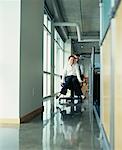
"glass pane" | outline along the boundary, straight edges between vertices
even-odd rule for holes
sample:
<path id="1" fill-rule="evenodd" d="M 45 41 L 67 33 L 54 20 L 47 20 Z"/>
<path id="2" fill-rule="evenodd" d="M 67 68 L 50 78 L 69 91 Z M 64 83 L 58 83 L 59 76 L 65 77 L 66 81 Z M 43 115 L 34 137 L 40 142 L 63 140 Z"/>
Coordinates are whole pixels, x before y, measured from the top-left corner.
<path id="1" fill-rule="evenodd" d="M 48 43 L 47 35 L 47 31 L 44 26 L 44 30 L 43 41 L 43 70 L 46 71 L 47 69 L 47 41 Z"/>
<path id="2" fill-rule="evenodd" d="M 47 114 L 47 119 L 50 119 L 51 117 L 51 101 L 49 99 L 47 102 L 47 107 L 46 105 L 47 109 L 47 113 L 46 116 Z"/>
<path id="3" fill-rule="evenodd" d="M 113 8 L 115 4 L 115 0 L 111 0 L 111 5 Z"/>
<path id="4" fill-rule="evenodd" d="M 48 15 L 44 14 L 44 24 L 47 28 L 47 16 Z"/>
<path id="5" fill-rule="evenodd" d="M 54 41 L 54 73 L 56 73 L 56 69 L 55 71 L 56 67 L 56 41 Z"/>
<path id="6" fill-rule="evenodd" d="M 43 97 L 46 97 L 47 93 L 46 95 L 47 91 L 46 93 L 47 89 L 46 82 L 47 80 L 45 72 L 43 75 Z"/>
<path id="7" fill-rule="evenodd" d="M 51 72 L 51 35 L 45 28 L 44 26 L 44 34 L 43 38 L 44 36 L 43 41 L 43 71 L 50 72 Z"/>
<path id="8" fill-rule="evenodd" d="M 62 74 L 63 68 L 63 51 L 60 47 L 59 51 L 60 49 L 59 53 L 60 52 L 59 56 L 60 54 L 60 57 L 59 62 L 60 60 L 59 64 L 60 64 L 59 70 L 59 74 Z"/>
<path id="9" fill-rule="evenodd" d="M 58 76 L 54 76 L 54 92 L 56 93 L 60 91 L 61 87 L 60 82 L 61 84 L 61 78 Z"/>
<path id="10" fill-rule="evenodd" d="M 57 39 L 56 39 L 59 44 L 60 44 L 60 37 L 58 31 L 57 34 Z"/>
<path id="11" fill-rule="evenodd" d="M 51 75 L 49 74 L 47 74 L 47 96 L 51 95 Z"/>
<path id="12" fill-rule="evenodd" d="M 55 72 L 56 74 L 60 74 L 60 58 L 61 60 L 60 55 L 60 49 L 57 43 L 56 44 L 55 52 L 56 50 L 55 54 L 56 52 L 56 57 L 55 68 Z"/>
<path id="13" fill-rule="evenodd" d="M 54 39 L 56 39 L 56 29 L 54 29 Z"/>
<path id="14" fill-rule="evenodd" d="M 60 76 L 57 76 L 57 75 L 61 75 L 63 70 L 64 64 L 64 52 L 63 47 L 64 49 L 64 43 L 60 36 L 56 30 L 56 28 L 54 32 L 54 37 L 56 41 L 54 41 L 54 73 L 56 74 L 58 74 L 54 76 L 54 91 L 55 93 L 60 91 L 61 87 L 60 83 L 61 81 L 61 80 Z"/>
<path id="15" fill-rule="evenodd" d="M 60 47 L 59 45 L 55 40 L 54 45 L 54 58 L 55 56 L 54 61 L 54 66 L 55 66 L 54 70 L 55 74 L 57 74 L 61 75 L 62 73 L 62 72 L 64 65 L 63 66 L 64 62 L 64 52 L 62 48 L 61 49 L 61 45 Z M 63 45 L 63 41 L 61 40 L 62 41 L 62 45 Z"/>
<path id="16" fill-rule="evenodd" d="M 52 34 L 48 33 L 48 38 L 47 51 L 47 59 L 46 57 L 47 61 L 47 71 L 50 72 L 51 72 L 51 35 Z"/>
<path id="17" fill-rule="evenodd" d="M 46 97 L 51 95 L 51 75 L 46 73 L 44 73 L 43 76 L 43 97 Z"/>
<path id="18" fill-rule="evenodd" d="M 51 22 L 48 18 L 48 29 L 51 33 Z"/>
<path id="19" fill-rule="evenodd" d="M 60 45 L 62 49 L 64 49 L 63 44 L 63 40 L 61 38 L 60 43 Z"/>
<path id="20" fill-rule="evenodd" d="M 104 36 L 104 35 L 108 27 L 110 19 L 111 9 L 111 0 L 103 0 L 102 14 L 102 24 L 103 38 Z"/>
<path id="21" fill-rule="evenodd" d="M 57 40 L 57 30 L 55 28 L 54 33 L 54 39 Z"/>

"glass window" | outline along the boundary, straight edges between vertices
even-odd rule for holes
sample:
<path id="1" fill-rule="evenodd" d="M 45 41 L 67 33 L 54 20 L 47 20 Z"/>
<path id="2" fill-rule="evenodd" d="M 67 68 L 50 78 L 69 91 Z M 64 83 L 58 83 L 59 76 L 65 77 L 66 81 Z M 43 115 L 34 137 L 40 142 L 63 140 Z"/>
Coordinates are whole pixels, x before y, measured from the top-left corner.
<path id="1" fill-rule="evenodd" d="M 47 20 L 47 16 L 48 15 L 44 14 L 44 24 L 47 28 L 47 22 L 48 18 Z"/>
<path id="2" fill-rule="evenodd" d="M 54 73 L 60 75 L 62 74 L 62 72 L 64 65 L 63 66 L 64 62 L 63 64 L 64 60 L 64 48 L 63 50 L 64 46 L 63 41 L 56 30 L 55 31 L 55 39 L 56 37 L 54 44 L 54 58 L 55 56 L 54 61 L 54 67 L 55 65 L 54 69 Z"/>
<path id="3" fill-rule="evenodd" d="M 43 97 L 50 96 L 51 94 L 51 22 L 46 14 L 44 14 L 44 27 L 43 42 L 43 73 L 44 71 L 43 76 Z"/>
<path id="4" fill-rule="evenodd" d="M 103 38 L 109 25 L 110 20 L 111 6 L 111 0 L 103 0 L 102 11 L 102 26 L 103 36 L 102 34 Z"/>
<path id="5" fill-rule="evenodd" d="M 49 32 L 48 35 L 47 40 L 48 38 L 47 47 L 47 59 L 46 57 L 47 61 L 47 70 L 45 71 L 50 72 L 51 72 L 51 34 Z"/>
<path id="6" fill-rule="evenodd" d="M 55 44 L 55 66 L 54 64 L 55 67 L 54 72 L 55 70 L 55 74 L 60 74 L 60 58 L 61 60 L 60 53 L 60 49 L 58 44 L 57 43 L 56 41 Z"/>
<path id="7" fill-rule="evenodd" d="M 43 36 L 44 34 L 43 39 L 43 70 L 46 71 L 47 69 L 47 40 L 48 42 L 47 36 L 47 32 L 44 26 L 44 32 Z"/>
<path id="8" fill-rule="evenodd" d="M 55 74 L 54 79 L 54 92 L 56 93 L 60 91 L 61 87 L 60 82 L 61 84 L 61 80 L 60 76 L 56 76 Z"/>
<path id="9" fill-rule="evenodd" d="M 43 97 L 50 96 L 51 94 L 51 74 L 45 73 L 43 73 Z"/>
<path id="10" fill-rule="evenodd" d="M 58 35 L 56 28 L 54 31 L 54 39 L 57 40 L 57 33 Z"/>
<path id="11" fill-rule="evenodd" d="M 47 90 L 46 79 L 47 81 L 46 75 L 44 72 L 43 77 L 43 97 L 46 97 Z"/>
<path id="12" fill-rule="evenodd" d="M 44 37 L 43 42 L 43 51 L 44 49 L 43 54 L 43 70 L 47 72 L 50 72 L 51 70 L 51 35 L 45 28 L 44 26 L 44 34 L 43 39 Z"/>
<path id="13" fill-rule="evenodd" d="M 60 76 L 62 73 L 64 65 L 63 66 L 64 62 L 64 43 L 60 36 L 56 30 L 55 28 L 54 35 L 54 39 L 55 37 L 54 44 L 54 75 L 55 73 L 54 80 L 54 92 L 56 93 L 60 91 L 61 86 L 60 84 L 61 80 Z"/>
<path id="14" fill-rule="evenodd" d="M 60 54 L 59 52 L 60 57 L 59 62 L 60 66 L 59 69 L 59 73 L 62 74 L 63 66 L 63 51 L 64 50 L 60 49 Z"/>
<path id="15" fill-rule="evenodd" d="M 63 49 L 64 48 L 64 44 L 62 39 L 60 39 L 60 45 Z"/>
<path id="16" fill-rule="evenodd" d="M 50 32 L 51 32 L 51 22 L 48 18 L 48 26 L 47 27 Z"/>

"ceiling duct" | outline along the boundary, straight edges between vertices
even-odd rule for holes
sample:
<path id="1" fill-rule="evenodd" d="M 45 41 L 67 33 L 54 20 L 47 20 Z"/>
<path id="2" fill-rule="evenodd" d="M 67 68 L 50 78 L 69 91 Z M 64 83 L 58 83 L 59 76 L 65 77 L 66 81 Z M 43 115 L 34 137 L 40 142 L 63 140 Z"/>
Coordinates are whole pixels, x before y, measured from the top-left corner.
<path id="1" fill-rule="evenodd" d="M 60 9 L 59 8 L 56 0 L 51 0 L 52 5 L 53 9 L 54 19 L 54 21 L 63 21 L 63 18 L 60 12 Z M 66 28 L 65 28 L 62 26 L 60 26 L 61 31 L 65 40 L 68 39 L 67 32 Z"/>
<path id="2" fill-rule="evenodd" d="M 72 27 L 76 27 L 77 34 L 78 40 L 78 42 L 99 42 L 99 39 L 86 39 L 82 40 L 81 37 L 80 27 L 79 24 L 75 23 L 65 22 L 56 22 L 52 25 L 56 26 L 60 26 L 64 27 L 67 26 Z"/>

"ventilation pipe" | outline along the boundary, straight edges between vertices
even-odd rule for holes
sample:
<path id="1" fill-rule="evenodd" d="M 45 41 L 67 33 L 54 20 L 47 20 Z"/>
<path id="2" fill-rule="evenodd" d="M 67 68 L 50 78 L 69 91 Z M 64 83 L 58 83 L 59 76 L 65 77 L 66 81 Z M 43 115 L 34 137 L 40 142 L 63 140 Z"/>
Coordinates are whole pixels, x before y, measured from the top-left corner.
<path id="1" fill-rule="evenodd" d="M 81 40 L 81 38 L 80 27 L 78 23 L 62 22 L 56 22 L 52 25 L 57 26 L 62 26 L 66 27 L 64 26 L 76 27 L 77 34 L 78 40 L 78 42 L 99 42 L 99 39 L 89 39 Z"/>
<path id="2" fill-rule="evenodd" d="M 58 23 L 59 19 L 62 23 L 63 21 L 63 20 L 62 16 L 60 12 L 60 10 L 57 3 L 57 0 L 51 0 L 51 5 L 52 3 L 54 17 L 54 21 L 57 21 Z M 64 40 L 68 39 L 67 32 L 68 31 L 64 28 L 62 27 L 64 26 L 60 26 L 61 34 L 62 32 L 63 38 Z"/>

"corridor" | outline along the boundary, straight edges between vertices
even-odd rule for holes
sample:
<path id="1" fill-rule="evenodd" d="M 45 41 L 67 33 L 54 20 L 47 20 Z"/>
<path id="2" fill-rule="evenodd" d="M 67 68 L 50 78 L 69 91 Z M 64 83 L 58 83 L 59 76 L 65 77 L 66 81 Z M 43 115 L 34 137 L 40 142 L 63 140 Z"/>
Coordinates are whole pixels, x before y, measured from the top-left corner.
<path id="1" fill-rule="evenodd" d="M 0 150 L 122 150 L 122 66 L 121 68 L 122 60 L 122 0 L 0 0 Z M 63 102 L 55 98 L 59 93 L 66 94 L 67 88 L 71 90 L 69 97 L 65 100 L 70 99 L 71 103 Z M 60 80 L 66 78 L 71 75 L 71 79 L 75 78 L 79 83 L 69 84 L 74 86 L 71 87 L 65 84 L 66 80 Z M 81 101 L 77 102 L 75 97 L 79 98 L 87 96 L 84 106 L 87 109 L 81 113 L 82 108 L 80 104 Z M 72 103 L 74 99 L 74 103 L 79 103 L 73 106 Z M 64 86 L 63 93 L 60 89 Z M 71 63 L 69 58 L 73 58 Z"/>
<path id="2" fill-rule="evenodd" d="M 86 109 L 83 113 L 79 112 L 75 113 L 75 112 L 71 114 L 70 108 L 72 107 L 68 106 L 60 105 L 58 101 L 58 100 L 51 98 L 50 98 L 43 103 L 48 106 L 44 112 L 43 116 L 43 120 L 42 121 L 40 116 L 39 116 L 34 119 L 29 123 L 21 124 L 20 127 L 15 126 L 11 127 L 8 126 L 4 127 L 0 127 L 0 150 L 70 150 L 101 150 L 100 146 L 99 131 L 98 126 L 96 122 L 96 119 L 94 118 L 93 111 L 90 107 L 89 101 L 85 99 L 85 105 Z M 67 110 L 67 114 L 61 114 L 59 109 L 56 108 L 59 107 L 64 110 L 66 109 Z M 54 101 L 54 113 L 51 112 L 51 106 L 50 104 L 53 99 Z"/>

